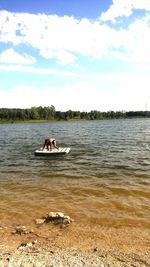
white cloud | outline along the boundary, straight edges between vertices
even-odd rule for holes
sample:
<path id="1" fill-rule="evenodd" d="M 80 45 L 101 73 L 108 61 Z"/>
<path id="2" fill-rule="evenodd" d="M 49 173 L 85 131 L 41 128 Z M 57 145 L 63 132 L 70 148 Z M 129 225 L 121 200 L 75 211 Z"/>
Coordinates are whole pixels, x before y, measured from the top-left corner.
<path id="1" fill-rule="evenodd" d="M 14 88 L 13 88 L 10 90 L 9 91 L 3 90 L 0 91 L 0 105 L 1 107 L 5 107 L 5 103 L 7 108 L 25 108 L 30 107 L 35 105 L 39 106 L 41 105 L 42 95 L 38 90 L 38 89 L 25 85 L 21 85 Z"/>
<path id="2" fill-rule="evenodd" d="M 129 42 L 128 46 L 130 50 L 130 58 L 132 61 L 133 62 L 138 62 L 142 64 L 145 62 L 146 63 L 150 61 L 149 46 L 150 48 L 150 40 L 148 36 L 150 35 L 150 28 L 149 24 L 150 20 L 150 16 L 146 16 L 144 20 L 137 19 L 134 23 L 130 24 L 129 29 L 130 34 L 131 36 L 130 41 L 132 42 Z"/>
<path id="3" fill-rule="evenodd" d="M 0 42 L 11 42 L 13 47 L 14 44 L 17 51 L 17 44 L 30 46 L 38 50 L 41 56 L 46 59 L 54 59 L 57 63 L 62 65 L 69 64 L 78 64 L 81 56 L 94 60 L 95 59 L 99 60 L 99 59 L 112 56 L 111 57 L 121 60 L 128 61 L 136 61 L 138 57 L 141 60 L 147 60 L 147 52 L 149 55 L 148 46 L 150 45 L 150 41 L 148 37 L 150 32 L 150 18 L 148 14 L 144 17 L 129 24 L 128 28 L 120 29 L 115 29 L 115 24 L 113 28 L 100 21 L 91 21 L 85 18 L 78 20 L 72 17 L 64 16 L 63 18 L 56 15 L 33 14 L 19 13 L 12 13 L 4 11 L 0 11 Z M 147 0 L 143 2 L 135 0 L 134 1 L 128 0 L 116 0 L 107 12 L 103 14 L 101 18 L 110 19 L 116 18 L 119 15 L 130 14 L 134 8 L 145 8 L 145 10 L 149 10 L 149 4 L 147 4 Z M 9 60 L 14 57 L 18 63 L 22 60 L 34 60 L 34 58 L 30 58 L 25 55 L 18 55 L 12 50 L 8 50 L 0 56 L 4 57 L 6 52 L 11 52 L 11 56 Z M 139 53 L 140 50 L 145 52 L 140 53 L 140 58 Z"/>
<path id="4" fill-rule="evenodd" d="M 63 71 L 56 69 L 44 68 L 28 66 L 24 66 L 20 64 L 15 65 L 11 64 L 8 65 L 0 64 L 0 71 L 13 72 L 31 73 L 33 73 L 43 75 L 48 75 L 50 74 L 60 76 L 69 77 L 73 77 L 77 78 L 84 77 L 84 74 L 80 73 L 77 73 L 69 71 Z"/>
<path id="5" fill-rule="evenodd" d="M 40 75 L 48 75 L 50 74 L 59 76 L 60 80 L 62 76 L 74 78 L 72 83 L 66 85 L 68 79 L 63 79 L 61 87 L 55 88 L 51 85 L 44 88 L 32 87 L 25 85 L 21 85 L 8 91 L 4 90 L 0 92 L 0 106 L 4 107 L 4 102 L 9 107 L 26 107 L 42 105 L 45 106 L 53 104 L 57 110 L 66 110 L 68 109 L 85 111 L 94 109 L 101 110 L 144 110 L 145 101 L 150 108 L 150 104 L 146 101 L 150 98 L 150 91 L 148 87 L 150 83 L 149 72 L 150 52 L 149 54 L 150 40 L 150 13 L 148 12 L 142 17 L 135 18 L 129 21 L 127 26 L 115 28 L 115 23 L 111 27 L 103 20 L 114 20 L 119 16 L 128 16 L 137 8 L 149 11 L 149 1 L 131 1 L 124 0 L 120 1 L 115 1 L 108 11 L 102 15 L 103 21 L 99 20 L 91 21 L 85 18 L 80 20 L 75 19 L 74 17 L 38 14 L 37 15 L 22 13 L 12 13 L 4 11 L 0 11 L 0 41 L 7 43 L 12 44 L 12 48 L 2 52 L 0 56 L 0 71 L 10 71 L 35 74 Z M 87 73 L 86 65 L 81 65 L 86 72 L 82 72 L 82 68 L 77 68 L 78 72 L 67 71 L 61 66 L 58 70 L 53 63 L 73 65 L 80 66 L 80 59 L 87 59 L 86 63 L 89 64 L 88 60 L 92 60 L 89 69 L 96 62 L 93 71 Z M 21 56 L 18 51 L 18 44 L 25 52 L 27 47 L 36 54 L 38 52 L 43 58 L 42 64 L 46 58 L 46 67 L 41 67 L 37 57 L 36 67 L 26 65 L 35 63 L 35 58 L 28 55 L 24 52 Z M 104 62 L 105 68 L 109 63 L 109 70 L 113 70 L 113 74 L 100 75 L 99 66 L 101 70 Z M 119 61 L 120 67 L 125 66 L 126 74 L 121 75 L 115 73 L 115 68 Z M 48 61 L 53 64 L 48 69 Z M 127 73 L 127 66 L 130 73 Z M 92 74 L 97 70 L 97 74 Z M 32 84 L 27 79 L 27 83 Z M 65 80 L 65 87 L 63 84 Z M 114 65 L 111 65 L 113 61 Z M 123 62 L 122 66 L 120 62 Z"/>
<path id="6" fill-rule="evenodd" d="M 4 90 L 0 92 L 0 107 L 4 107 L 4 102 L 6 105 L 6 107 L 18 107 L 25 108 L 33 106 L 45 106 L 54 105 L 57 110 L 65 111 L 69 109 L 76 110 L 84 111 L 97 110 L 103 111 L 114 110 L 144 110 L 146 102 L 148 108 L 150 108 L 150 92 L 149 88 L 150 80 L 149 74 L 145 75 L 146 74 L 140 75 L 126 74 L 118 75 L 108 74 L 102 75 L 96 74 L 78 82 L 64 86 L 58 87 L 48 87 L 42 90 L 41 88 L 28 86 L 29 85 L 22 85 L 15 87 L 8 91 Z"/>
<path id="7" fill-rule="evenodd" d="M 115 21 L 115 18 L 121 16 L 125 16 L 127 17 L 131 15 L 132 13 L 132 7 L 131 0 L 113 0 L 113 3 L 107 11 L 101 15 L 100 19 L 104 21 L 111 20 L 111 21 Z"/>
<path id="8" fill-rule="evenodd" d="M 1 11 L 0 14 L 1 21 L 0 26 L 0 40 L 3 42 L 10 42 L 14 45 L 18 44 L 29 45 L 39 50 L 40 54 L 47 59 L 51 59 L 52 58 L 56 59 L 58 63 L 65 64 L 72 64 L 77 62 L 77 56 L 81 55 L 82 56 L 94 58 L 100 58 L 104 56 L 109 48 L 112 44 L 112 40 L 113 35 L 118 33 L 114 30 L 105 25 L 101 25 L 99 21 L 91 22 L 87 19 L 76 20 L 75 18 L 66 16 L 62 17 L 46 15 L 40 15 L 12 13 L 8 12 Z"/>
<path id="9" fill-rule="evenodd" d="M 9 48 L 11 49 L 7 49 L 3 51 L 0 55 L 0 63 L 11 64 L 32 64 L 36 62 L 35 58 L 33 58 L 33 57 L 26 54 L 24 54 L 22 55 L 16 52 L 15 52 L 13 48 Z"/>
<path id="10" fill-rule="evenodd" d="M 65 50 L 53 50 L 53 51 L 49 49 L 49 50 L 40 51 L 43 56 L 44 57 L 48 59 L 54 59 L 52 58 L 56 59 L 58 64 L 63 65 L 67 64 L 71 64 L 75 65 L 74 64 L 77 59 L 77 58 L 74 54 L 69 52 Z"/>
<path id="11" fill-rule="evenodd" d="M 56 107 L 57 110 L 62 110 L 62 111 L 70 109 L 75 110 L 81 110 L 81 106 L 83 110 L 92 108 L 93 104 L 91 100 L 93 95 L 91 86 L 84 82 L 80 82 L 82 83 L 77 83 L 73 85 L 69 84 L 68 86 L 57 88 L 54 87 L 45 89 L 41 91 L 41 89 L 25 85 L 21 85 L 11 89 L 12 90 L 6 91 L 7 90 L 0 91 L 0 107 L 4 107 L 4 103 L 8 103 L 7 104 L 6 106 L 11 108 L 13 107 L 28 108 L 32 106 L 48 106 L 52 104 Z M 85 98 L 86 96 L 86 100 L 85 102 Z M 88 107 L 86 106 L 90 104 Z"/>
<path id="12" fill-rule="evenodd" d="M 128 17 L 132 14 L 134 10 L 139 9 L 147 11 L 150 11 L 150 2 L 147 0 L 113 0 L 113 4 L 110 7 L 106 12 L 102 13 L 100 19 L 104 21 L 109 21 L 107 20 L 114 21 L 115 21 L 116 18 L 119 17 L 123 16 Z"/>

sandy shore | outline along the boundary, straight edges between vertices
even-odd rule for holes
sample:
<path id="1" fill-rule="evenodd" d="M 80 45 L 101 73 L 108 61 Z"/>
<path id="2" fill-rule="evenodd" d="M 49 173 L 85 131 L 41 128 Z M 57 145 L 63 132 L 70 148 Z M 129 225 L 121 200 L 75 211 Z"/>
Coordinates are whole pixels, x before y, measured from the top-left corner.
<path id="1" fill-rule="evenodd" d="M 80 224 L 80 225 L 76 222 L 64 227 L 60 227 L 60 225 L 49 225 L 35 226 L 33 227 L 25 225 L 22 232 L 16 231 L 16 226 L 12 224 L 8 226 L 4 225 L 0 225 L 0 267 L 75 267 L 85 266 L 89 267 L 150 267 L 150 230 L 143 231 L 143 229 L 130 227 L 130 228 L 123 227 L 119 228 L 107 227 L 102 227 L 96 228 Z"/>

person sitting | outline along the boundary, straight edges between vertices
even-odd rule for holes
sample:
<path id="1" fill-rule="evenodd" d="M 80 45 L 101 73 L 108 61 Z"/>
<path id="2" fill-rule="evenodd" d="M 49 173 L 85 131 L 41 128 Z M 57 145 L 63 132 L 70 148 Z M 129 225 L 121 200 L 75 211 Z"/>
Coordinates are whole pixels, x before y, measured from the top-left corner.
<path id="1" fill-rule="evenodd" d="M 56 139 L 52 137 L 48 137 L 50 138 L 45 139 L 44 146 L 43 144 L 43 149 L 46 147 L 48 151 L 50 151 L 54 148 L 59 149 L 57 145 L 56 144 Z"/>

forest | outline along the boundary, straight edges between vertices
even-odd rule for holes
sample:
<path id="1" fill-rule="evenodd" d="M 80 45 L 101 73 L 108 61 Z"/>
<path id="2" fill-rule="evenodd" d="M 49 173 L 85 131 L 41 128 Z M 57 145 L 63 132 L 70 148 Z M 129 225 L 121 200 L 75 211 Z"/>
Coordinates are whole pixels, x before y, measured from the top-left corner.
<path id="1" fill-rule="evenodd" d="M 150 112 L 148 111 L 127 111 L 129 112 L 121 111 L 111 111 L 103 112 L 95 110 L 91 110 L 90 112 L 72 111 L 73 110 L 63 111 L 56 111 L 55 107 L 52 104 L 51 106 L 45 107 L 40 106 L 38 107 L 32 107 L 27 109 L 13 108 L 0 108 L 0 122 L 5 122 L 10 121 L 8 122 L 23 121 L 36 120 L 40 121 L 51 120 L 71 120 L 75 119 L 92 120 L 113 119 L 129 118 L 150 117 Z"/>

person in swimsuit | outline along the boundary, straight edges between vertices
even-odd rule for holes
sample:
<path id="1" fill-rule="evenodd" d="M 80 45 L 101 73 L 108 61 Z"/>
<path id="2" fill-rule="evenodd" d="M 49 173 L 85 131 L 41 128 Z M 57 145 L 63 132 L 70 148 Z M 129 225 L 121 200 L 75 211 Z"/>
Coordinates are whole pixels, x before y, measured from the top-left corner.
<path id="1" fill-rule="evenodd" d="M 43 150 L 46 146 L 47 150 L 51 151 L 53 148 L 59 149 L 57 145 L 56 144 L 56 139 L 52 137 L 48 137 L 50 138 L 45 139 L 44 145 L 43 146 Z"/>

